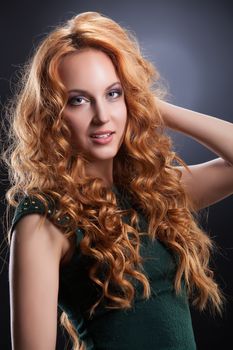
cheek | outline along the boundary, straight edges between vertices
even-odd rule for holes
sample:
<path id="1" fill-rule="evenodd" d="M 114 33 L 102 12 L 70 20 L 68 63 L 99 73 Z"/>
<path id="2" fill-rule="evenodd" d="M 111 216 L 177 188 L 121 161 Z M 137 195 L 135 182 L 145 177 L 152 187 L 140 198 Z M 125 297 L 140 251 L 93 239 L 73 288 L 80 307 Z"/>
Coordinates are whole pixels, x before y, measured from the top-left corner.
<path id="1" fill-rule="evenodd" d="M 125 129 L 127 122 L 127 118 L 128 112 L 126 106 L 122 109 L 122 125 L 124 129 Z"/>
<path id="2" fill-rule="evenodd" d="M 81 140 L 80 135 L 86 134 L 85 133 L 85 123 L 83 123 L 79 118 L 78 120 L 77 116 L 66 115 L 65 117 L 68 126 L 71 131 L 71 141 L 76 143 Z"/>
<path id="3" fill-rule="evenodd" d="M 127 117 L 127 108 L 125 104 L 125 103 L 120 105 L 116 108 L 115 112 L 117 116 L 117 120 L 120 121 L 121 125 L 126 123 Z"/>

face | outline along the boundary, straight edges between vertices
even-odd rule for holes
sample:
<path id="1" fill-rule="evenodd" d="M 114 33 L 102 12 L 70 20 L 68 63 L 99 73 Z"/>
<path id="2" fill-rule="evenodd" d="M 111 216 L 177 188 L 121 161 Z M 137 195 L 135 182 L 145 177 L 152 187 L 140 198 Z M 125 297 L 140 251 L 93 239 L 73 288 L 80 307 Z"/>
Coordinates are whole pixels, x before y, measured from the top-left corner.
<path id="1" fill-rule="evenodd" d="M 63 83 L 67 90 L 68 94 L 68 102 L 64 111 L 64 118 L 67 119 L 72 131 L 72 142 L 78 150 L 83 151 L 87 157 L 92 162 L 97 162 L 113 160 L 119 149 L 123 141 L 127 117 L 127 111 L 124 97 L 124 93 L 119 79 L 116 73 L 115 68 L 110 58 L 104 52 L 97 50 L 88 48 L 81 51 L 69 54 L 62 59 L 59 66 L 59 74 Z M 95 133 L 99 133 L 98 139 Z M 112 134 L 106 137 L 106 133 Z"/>

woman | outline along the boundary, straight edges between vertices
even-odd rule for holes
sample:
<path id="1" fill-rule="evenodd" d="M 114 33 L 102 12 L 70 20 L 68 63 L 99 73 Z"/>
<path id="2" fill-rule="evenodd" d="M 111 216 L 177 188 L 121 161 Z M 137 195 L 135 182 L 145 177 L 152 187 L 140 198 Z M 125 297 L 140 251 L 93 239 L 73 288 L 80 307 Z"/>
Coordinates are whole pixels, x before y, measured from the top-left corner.
<path id="1" fill-rule="evenodd" d="M 18 94 L 11 106 L 12 126 L 10 146 L 5 154 L 9 167 L 12 187 L 7 192 L 8 205 L 16 208 L 9 233 L 10 255 L 10 294 L 12 345 L 15 350 L 54 349 L 56 344 L 57 306 L 62 309 L 61 322 L 72 338 L 75 349 L 196 349 L 189 308 L 189 302 L 203 310 L 209 305 L 213 311 L 221 313 L 224 297 L 215 281 L 208 260 L 214 244 L 198 223 L 198 211 L 224 198 L 233 192 L 233 124 L 225 121 L 181 108 L 165 102 L 165 92 L 159 84 L 159 73 L 152 64 L 143 57 L 135 36 L 111 19 L 96 12 L 87 12 L 80 14 L 54 30 L 41 42 L 32 59 L 25 67 Z M 215 152 L 220 157 L 206 163 L 189 166 L 172 150 L 172 141 L 165 133 L 166 127 L 185 133 Z"/>

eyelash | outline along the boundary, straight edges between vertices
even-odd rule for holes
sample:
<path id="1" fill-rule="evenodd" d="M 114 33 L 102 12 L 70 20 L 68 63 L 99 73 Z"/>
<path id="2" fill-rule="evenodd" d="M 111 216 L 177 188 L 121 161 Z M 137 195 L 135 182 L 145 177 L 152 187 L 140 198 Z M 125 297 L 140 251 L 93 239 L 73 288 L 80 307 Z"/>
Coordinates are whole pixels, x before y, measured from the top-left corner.
<path id="1" fill-rule="evenodd" d="M 71 97 L 68 101 L 68 104 L 72 106 L 76 106 L 75 107 L 82 105 L 82 103 L 78 104 L 72 104 L 72 101 L 75 99 L 84 99 L 82 100 L 86 99 L 82 96 L 75 96 Z M 115 98 L 112 99 L 116 99 L 116 98 L 121 96 L 122 94 L 122 90 L 120 89 L 115 89 L 117 90 L 112 90 L 108 92 L 111 93 L 116 93 L 119 95 Z"/>

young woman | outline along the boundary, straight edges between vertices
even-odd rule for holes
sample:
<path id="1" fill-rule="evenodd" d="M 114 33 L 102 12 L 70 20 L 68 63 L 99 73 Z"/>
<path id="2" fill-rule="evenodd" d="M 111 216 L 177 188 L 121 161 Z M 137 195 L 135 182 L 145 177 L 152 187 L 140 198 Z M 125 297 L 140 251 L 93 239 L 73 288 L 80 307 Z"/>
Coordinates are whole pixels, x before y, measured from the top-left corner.
<path id="1" fill-rule="evenodd" d="M 12 345 L 14 350 L 55 349 L 57 325 L 57 306 L 63 311 L 60 321 L 72 338 L 75 349 L 177 349 L 196 349 L 189 308 L 190 301 L 202 311 L 208 304 L 213 311 L 221 313 L 224 297 L 215 281 L 208 260 L 214 244 L 198 223 L 198 211 L 230 195 L 233 191 L 233 124 L 219 119 L 175 106 L 165 101 L 165 92 L 159 82 L 159 74 L 155 67 L 142 56 L 138 43 L 133 34 L 109 18 L 95 12 L 85 12 L 74 17 L 51 32 L 40 44 L 31 60 L 25 67 L 19 89 L 10 109 L 12 127 L 9 149 L 4 153 L 9 167 L 11 186 L 7 193 L 8 206 L 16 208 L 9 233 L 10 255 L 9 271 Z M 220 157 L 206 163 L 189 166 L 173 151 L 171 138 L 165 133 L 166 127 L 185 133 L 216 153 Z"/>

